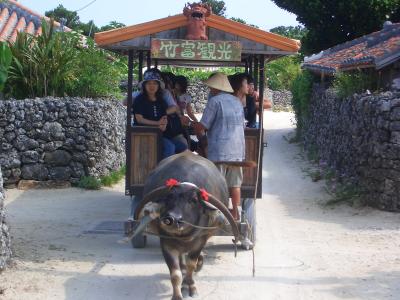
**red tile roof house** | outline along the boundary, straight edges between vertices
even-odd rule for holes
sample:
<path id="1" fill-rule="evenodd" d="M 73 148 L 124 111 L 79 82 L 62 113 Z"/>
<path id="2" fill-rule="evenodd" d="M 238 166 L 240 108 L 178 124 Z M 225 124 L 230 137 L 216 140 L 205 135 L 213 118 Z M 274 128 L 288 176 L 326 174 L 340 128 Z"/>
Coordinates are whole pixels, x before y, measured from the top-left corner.
<path id="1" fill-rule="evenodd" d="M 17 34 L 20 32 L 26 32 L 33 35 L 41 35 L 41 24 L 43 19 L 50 21 L 49 18 L 41 15 L 22 5 L 16 1 L 12 0 L 8 0 L 0 3 L 0 41 L 8 41 L 12 43 L 16 40 Z M 55 27 L 59 30 L 67 31 L 71 31 L 71 29 L 65 26 L 61 26 L 61 24 L 57 22 L 54 22 Z"/>
<path id="2" fill-rule="evenodd" d="M 382 30 L 372 33 L 325 50 L 317 54 L 305 58 L 302 67 L 316 73 L 321 74 L 322 78 L 326 76 L 331 76 L 340 71 L 345 72 L 357 70 L 369 70 L 378 74 L 381 88 L 389 88 L 394 79 L 400 77 L 400 23 L 385 22 Z"/>

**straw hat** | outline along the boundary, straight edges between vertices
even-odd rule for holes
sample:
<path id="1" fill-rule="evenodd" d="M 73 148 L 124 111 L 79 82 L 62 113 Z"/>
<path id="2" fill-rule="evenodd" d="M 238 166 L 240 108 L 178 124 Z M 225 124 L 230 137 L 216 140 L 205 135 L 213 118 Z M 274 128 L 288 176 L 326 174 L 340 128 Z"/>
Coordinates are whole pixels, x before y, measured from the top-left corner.
<path id="1" fill-rule="evenodd" d="M 229 82 L 227 75 L 223 74 L 224 73 L 217 72 L 204 82 L 208 87 L 216 89 L 222 91 L 230 93 L 232 93 L 234 92 Z"/>

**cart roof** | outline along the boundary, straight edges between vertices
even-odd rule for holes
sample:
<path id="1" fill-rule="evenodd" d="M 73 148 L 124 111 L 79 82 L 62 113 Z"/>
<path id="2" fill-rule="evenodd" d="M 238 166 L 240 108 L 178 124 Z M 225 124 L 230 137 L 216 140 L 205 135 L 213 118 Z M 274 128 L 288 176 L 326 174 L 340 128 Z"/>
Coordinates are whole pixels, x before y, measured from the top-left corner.
<path id="1" fill-rule="evenodd" d="M 300 41 L 288 38 L 252 27 L 223 17 L 212 14 L 207 19 L 207 26 L 208 36 L 210 41 L 239 41 L 242 45 L 242 58 L 255 54 L 263 54 L 270 60 L 283 56 L 297 53 L 300 47 Z M 95 41 L 99 47 L 121 53 L 125 53 L 129 50 L 151 50 L 151 38 L 168 39 L 184 39 L 186 34 L 186 26 L 187 22 L 186 17 L 182 14 L 177 15 L 148 22 L 116 29 L 95 34 Z M 180 60 L 178 63 L 182 65 L 211 65 L 216 64 L 221 65 L 221 62 L 193 62 Z M 231 65 L 228 61 L 225 65 Z M 164 64 L 161 60 L 159 64 Z M 237 65 L 237 62 L 231 64 Z"/>

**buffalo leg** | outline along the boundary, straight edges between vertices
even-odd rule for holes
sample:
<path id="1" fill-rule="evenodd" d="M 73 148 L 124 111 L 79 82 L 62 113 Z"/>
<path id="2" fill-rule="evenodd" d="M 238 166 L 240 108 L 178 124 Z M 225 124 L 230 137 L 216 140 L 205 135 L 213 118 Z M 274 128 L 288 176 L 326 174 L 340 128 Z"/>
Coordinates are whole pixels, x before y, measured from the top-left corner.
<path id="1" fill-rule="evenodd" d="M 180 269 L 179 262 L 179 255 L 178 251 L 170 249 L 166 249 L 164 245 L 161 242 L 162 252 L 165 260 L 170 272 L 170 276 L 173 289 L 173 295 L 172 300 L 183 300 L 182 293 L 181 294 L 182 277 L 182 273 Z"/>
<path id="2" fill-rule="evenodd" d="M 193 252 L 188 254 L 186 263 L 187 269 L 186 275 L 184 279 L 184 284 L 187 284 L 189 287 L 189 294 L 192 298 L 198 295 L 197 289 L 193 278 L 193 274 L 197 267 L 199 257 L 201 252 L 197 251 L 198 252 Z"/>

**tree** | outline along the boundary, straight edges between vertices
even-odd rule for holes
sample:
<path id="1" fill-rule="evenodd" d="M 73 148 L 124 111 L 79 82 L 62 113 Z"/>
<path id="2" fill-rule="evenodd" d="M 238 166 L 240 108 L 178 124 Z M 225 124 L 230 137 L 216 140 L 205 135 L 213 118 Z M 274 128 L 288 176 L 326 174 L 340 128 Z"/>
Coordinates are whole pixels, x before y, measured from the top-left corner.
<path id="1" fill-rule="evenodd" d="M 64 19 L 65 21 L 64 25 L 87 36 L 93 37 L 95 33 L 99 31 L 99 28 L 94 24 L 93 19 L 87 23 L 81 22 L 77 12 L 68 10 L 60 4 L 58 7 L 53 10 L 44 12 L 46 16 L 52 18 L 60 23 L 62 23 Z"/>
<path id="2" fill-rule="evenodd" d="M 257 28 L 259 28 L 257 25 L 249 24 L 243 19 L 234 17 L 231 17 L 230 19 L 237 22 L 247 25 Z"/>
<path id="3" fill-rule="evenodd" d="M 64 25 L 72 29 L 73 29 L 80 24 L 80 20 L 78 15 L 77 12 L 68 10 L 64 6 L 60 4 L 60 5 L 55 8 L 55 9 L 48 11 L 44 12 L 47 17 L 52 18 L 58 22 L 61 23 L 63 18 L 65 21 Z"/>
<path id="4" fill-rule="evenodd" d="M 297 20 L 307 28 L 308 32 L 302 39 L 302 51 L 307 54 L 315 53 L 341 43 L 345 42 L 381 29 L 384 21 L 389 20 L 396 22 L 400 22 L 400 0 L 339 0 L 335 1 L 327 0 L 273 0 L 278 6 L 288 11 L 297 15 Z"/>
<path id="5" fill-rule="evenodd" d="M 210 4 L 212 8 L 213 13 L 220 16 L 225 16 L 226 7 L 224 1 L 212 0 L 201 0 L 201 3 L 206 4 Z"/>
<path id="6" fill-rule="evenodd" d="M 274 33 L 293 39 L 301 40 L 307 33 L 307 29 L 299 25 L 297 26 L 279 26 L 271 29 L 270 32 Z"/>
<path id="7" fill-rule="evenodd" d="M 107 25 L 105 25 L 100 28 L 100 31 L 106 31 L 118 28 L 125 27 L 126 25 L 122 23 L 120 23 L 116 21 L 112 21 Z"/>
<path id="8" fill-rule="evenodd" d="M 92 20 L 87 23 L 85 23 L 79 22 L 79 24 L 73 28 L 71 28 L 75 30 L 82 33 L 83 35 L 93 37 L 96 32 L 99 32 L 99 28 L 94 24 L 93 20 Z"/>

